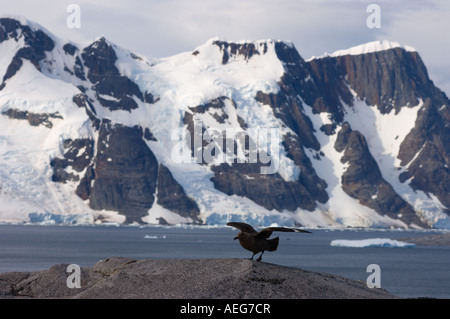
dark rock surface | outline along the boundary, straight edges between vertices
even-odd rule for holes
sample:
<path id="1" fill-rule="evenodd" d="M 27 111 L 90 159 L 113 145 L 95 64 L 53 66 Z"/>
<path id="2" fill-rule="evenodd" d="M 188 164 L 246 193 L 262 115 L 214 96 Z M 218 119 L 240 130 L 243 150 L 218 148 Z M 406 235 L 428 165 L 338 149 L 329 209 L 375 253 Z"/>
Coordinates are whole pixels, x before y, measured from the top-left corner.
<path id="1" fill-rule="evenodd" d="M 158 170 L 157 201 L 158 204 L 167 209 L 174 212 L 183 217 L 191 218 L 193 222 L 201 224 L 202 222 L 199 217 L 200 213 L 200 210 L 195 201 L 186 195 L 184 190 L 173 177 L 173 176 L 169 169 L 160 163 Z"/>
<path id="2" fill-rule="evenodd" d="M 53 169 L 52 181 L 57 182 L 77 181 L 81 178 L 73 173 L 69 173 L 65 170 L 69 165 L 77 172 L 82 172 L 90 163 L 92 159 L 94 143 L 91 139 L 85 138 L 87 139 L 77 139 L 73 140 L 69 139 L 64 140 L 63 145 L 65 151 L 64 158 L 60 158 L 56 157 L 51 160 L 50 165 Z"/>
<path id="3" fill-rule="evenodd" d="M 63 182 L 70 180 L 80 181 L 76 191 L 78 196 L 84 200 L 88 200 L 91 207 L 97 210 L 112 210 L 126 216 L 126 223 L 142 223 L 141 218 L 147 215 L 149 210 L 155 202 L 155 194 L 158 194 L 158 204 L 184 217 L 191 218 L 193 223 L 201 224 L 203 222 L 199 219 L 200 211 L 195 201 L 188 197 L 182 187 L 174 178 L 170 170 L 158 162 L 155 156 L 144 140 L 145 131 L 150 138 L 152 134 L 148 129 L 144 130 L 139 126 L 130 127 L 119 124 L 114 124 L 107 120 L 103 120 L 99 132 L 96 153 L 93 157 L 93 143 L 90 139 L 72 141 L 66 140 L 64 158 L 56 158 L 52 160 L 53 176 L 54 181 Z M 75 171 L 80 172 L 86 169 L 85 175 L 80 179 L 76 176 L 68 174 L 65 169 L 70 165 Z M 79 151 L 84 149 L 83 154 Z"/>
<path id="4" fill-rule="evenodd" d="M 125 110 L 129 111 L 138 107 L 134 97 L 136 97 L 143 102 L 144 97 L 138 86 L 126 76 L 122 76 L 115 65 L 117 58 L 114 48 L 102 37 L 83 50 L 82 56 L 85 65 L 89 68 L 88 79 L 94 84 L 93 88 L 97 94 L 97 98 L 101 105 L 112 110 Z"/>
<path id="5" fill-rule="evenodd" d="M 291 211 L 301 208 L 312 211 L 317 207 L 316 201 L 323 203 L 328 200 L 328 195 L 325 189 L 327 185 L 317 174 L 305 152 L 305 148 L 320 149 L 320 145 L 315 136 L 311 121 L 304 112 L 302 103 L 298 96 L 305 95 L 309 88 L 304 80 L 308 74 L 307 66 L 294 47 L 277 41 L 275 46 L 278 57 L 285 65 L 285 73 L 280 82 L 280 91 L 276 94 L 266 94 L 259 91 L 255 97 L 260 103 L 270 105 L 274 110 L 274 115 L 280 119 L 297 134 L 284 136 L 283 145 L 288 155 L 299 168 L 300 173 L 297 181 L 286 181 L 278 174 L 260 174 L 260 168 L 265 165 L 259 161 L 255 163 L 225 163 L 211 167 L 214 174 L 212 180 L 215 188 L 229 195 L 236 195 L 246 197 L 269 210 L 276 210 L 281 211 L 285 209 Z M 261 43 L 258 47 L 253 44 L 240 44 L 220 42 L 213 42 L 223 50 L 224 65 L 231 57 L 239 55 L 247 60 L 257 54 L 265 54 L 267 50 L 267 44 Z M 212 108 L 221 108 L 226 97 L 221 97 L 202 106 L 191 108 L 192 112 L 203 113 Z M 193 139 L 193 122 L 189 113 L 185 118 L 186 123 Z M 223 117 L 214 117 L 219 123 L 223 123 L 227 118 L 225 113 Z M 246 124 L 238 120 L 242 129 L 246 129 Z M 252 151 L 247 146 L 245 152 Z"/>
<path id="6" fill-rule="evenodd" d="M 222 41 L 214 41 L 213 44 L 219 47 L 223 54 L 222 59 L 222 64 L 227 64 L 231 58 L 238 56 L 242 56 L 245 60 L 249 60 L 255 54 L 259 55 L 260 53 L 257 47 L 252 43 L 237 43 Z M 263 53 L 268 50 L 266 46 L 265 49 L 263 47 Z"/>
<path id="7" fill-rule="evenodd" d="M 396 114 L 404 107 L 412 107 L 418 105 L 422 99 L 423 104 L 419 111 L 414 127 L 402 142 L 398 154 L 393 154 L 401 160 L 401 166 L 407 168 L 400 176 L 401 183 L 408 183 L 414 191 L 420 190 L 428 194 L 433 194 L 448 208 L 450 204 L 450 147 L 450 102 L 444 93 L 437 88 L 430 79 L 425 66 L 418 53 L 395 48 L 388 50 L 358 55 L 346 55 L 312 60 L 308 62 L 313 78 L 321 92 L 320 96 L 324 97 L 322 107 L 318 108 L 317 103 L 312 106 L 317 112 L 326 111 L 333 114 L 333 119 L 345 132 L 346 128 L 342 122 L 342 111 L 341 100 L 350 106 L 353 105 L 350 88 L 368 105 L 375 105 L 383 115 L 392 111 Z M 395 192 L 390 185 L 380 179 L 371 186 L 369 180 L 379 175 L 377 164 L 364 148 L 359 148 L 362 153 L 357 156 L 356 149 L 351 147 L 353 155 L 359 157 L 342 178 L 345 191 L 353 197 L 360 199 L 360 202 L 374 209 L 381 214 L 387 214 L 395 219 L 395 212 L 403 214 L 402 220 L 423 226 L 409 206 Z M 389 195 L 383 199 L 378 195 L 377 202 L 362 200 L 362 194 L 375 196 L 374 187 L 382 184 L 383 194 Z M 349 188 L 348 179 L 345 175 L 351 175 L 353 186 Z M 355 175 L 359 171 L 361 179 Z M 356 197 L 354 190 L 360 194 Z M 360 134 L 355 132 L 350 135 Z"/>
<path id="8" fill-rule="evenodd" d="M 68 265 L 61 264 L 44 271 L 0 274 L 0 298 L 66 298 L 89 299 L 127 298 L 190 299 L 217 299 L 221 298 L 236 299 L 387 299 L 398 298 L 384 290 L 367 288 L 365 283 L 338 276 L 243 259 L 158 260 L 136 260 L 119 257 L 113 257 L 98 262 L 91 268 L 81 268 L 81 288 L 67 288 L 67 278 L 72 272 L 66 273 Z"/>
<path id="9" fill-rule="evenodd" d="M 9 118 L 22 120 L 27 120 L 31 126 L 37 126 L 42 125 L 50 129 L 53 125 L 51 119 L 64 119 L 58 112 L 52 113 L 34 113 L 26 111 L 22 111 L 15 109 L 9 109 L 1 113 Z"/>
<path id="10" fill-rule="evenodd" d="M 329 97 L 328 101 L 333 101 L 335 106 L 341 103 L 335 98 L 339 96 L 348 104 L 352 104 L 349 88 L 353 89 L 360 99 L 365 100 L 368 105 L 377 105 L 382 114 L 389 113 L 393 108 L 397 114 L 401 107 L 407 106 L 411 107 L 418 104 L 420 98 L 424 98 L 439 94 L 428 76 L 426 68 L 417 52 L 408 52 L 400 48 L 396 48 L 387 50 L 357 55 L 345 55 L 334 57 L 327 57 L 320 59 L 314 59 L 308 62 L 311 70 L 317 80 L 318 86 L 326 92 L 325 97 Z M 336 119 L 341 118 L 337 115 Z"/>
<path id="11" fill-rule="evenodd" d="M 338 135 L 335 145 L 335 149 L 343 154 L 340 162 L 348 164 L 348 166 L 341 178 L 342 188 L 347 194 L 354 198 L 358 199 L 360 203 L 371 208 L 380 213 L 396 219 L 401 215 L 400 220 L 404 221 L 407 225 L 414 224 L 425 228 L 428 226 L 420 220 L 411 206 L 397 194 L 391 185 L 385 181 L 375 160 L 371 154 L 364 136 L 359 131 L 353 131 L 348 123 L 344 123 Z"/>
<path id="12" fill-rule="evenodd" d="M 218 166 L 213 166 L 214 177 L 211 178 L 215 188 L 229 195 L 235 194 L 249 198 L 258 204 L 270 210 L 275 209 L 279 211 L 286 209 L 292 211 L 300 207 L 313 211 L 316 206 L 315 202 L 311 199 L 311 195 L 305 187 L 299 182 L 286 181 L 278 174 L 264 175 L 260 174 L 260 165 L 254 164 L 236 164 L 230 165 L 225 163 Z"/>
<path id="13" fill-rule="evenodd" d="M 53 50 L 55 43 L 43 30 L 34 30 L 27 25 L 23 25 L 17 20 L 10 18 L 0 18 L 0 25 L 2 26 L 0 29 L 0 43 L 9 39 L 17 39 L 21 36 L 23 36 L 25 41 L 25 46 L 19 49 L 11 61 L 3 78 L 3 82 L 0 86 L 0 91 L 4 86 L 6 80 L 14 76 L 23 64 L 23 59 L 29 60 L 38 70 L 41 70 L 40 61 L 44 59 L 46 56 L 45 52 Z"/>
<path id="14" fill-rule="evenodd" d="M 447 208 L 450 207 L 450 109 L 448 100 L 442 99 L 434 99 L 426 99 L 422 108 L 418 113 L 415 126 L 406 137 L 401 145 L 398 158 L 402 160 L 401 165 L 408 165 L 407 171 L 400 176 L 403 182 L 409 181 L 409 185 L 415 190 L 421 190 L 428 194 L 429 193 L 434 194 Z M 450 208 L 446 212 L 450 214 Z"/>
<path id="15" fill-rule="evenodd" d="M 141 222 L 140 218 L 146 215 L 148 210 L 153 204 L 157 181 L 158 163 L 155 156 L 142 139 L 142 131 L 137 127 L 129 127 L 103 120 L 98 138 L 94 172 L 95 180 L 90 190 L 90 206 L 95 209 L 100 210 L 104 209 L 117 211 L 125 215 L 128 223 L 136 221 Z"/>

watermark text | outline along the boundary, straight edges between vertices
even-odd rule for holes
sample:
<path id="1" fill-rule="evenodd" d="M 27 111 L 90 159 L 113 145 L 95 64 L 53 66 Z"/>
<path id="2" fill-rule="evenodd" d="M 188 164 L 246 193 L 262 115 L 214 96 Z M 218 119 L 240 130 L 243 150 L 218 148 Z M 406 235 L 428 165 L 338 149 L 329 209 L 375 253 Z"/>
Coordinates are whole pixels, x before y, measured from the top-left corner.
<path id="1" fill-rule="evenodd" d="M 381 270 L 379 265 L 375 264 L 371 264 L 367 266 L 366 272 L 371 273 L 368 277 L 366 281 L 368 288 L 381 288 Z"/>
<path id="2" fill-rule="evenodd" d="M 66 272 L 70 274 L 66 281 L 67 286 L 69 289 L 80 288 L 81 288 L 81 269 L 79 265 L 75 264 L 71 264 L 67 267 Z"/>
<path id="3" fill-rule="evenodd" d="M 263 128 L 242 130 L 244 129 L 227 128 L 221 131 L 219 128 L 207 127 L 200 120 L 194 120 L 191 129 L 181 128 L 172 132 L 171 138 L 173 145 L 171 152 L 171 158 L 176 164 L 187 163 L 208 164 L 219 165 L 223 163 L 233 164 L 240 163 L 260 164 L 260 174 L 274 174 L 278 172 L 280 163 L 280 132 L 279 128 Z"/>

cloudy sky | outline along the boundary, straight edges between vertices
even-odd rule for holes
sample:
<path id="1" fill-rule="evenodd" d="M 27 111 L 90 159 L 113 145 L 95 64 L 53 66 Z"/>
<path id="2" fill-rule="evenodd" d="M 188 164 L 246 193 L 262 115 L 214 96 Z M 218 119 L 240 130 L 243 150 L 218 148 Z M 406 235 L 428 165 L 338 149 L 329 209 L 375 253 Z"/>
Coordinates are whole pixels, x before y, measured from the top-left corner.
<path id="1" fill-rule="evenodd" d="M 228 41 L 271 39 L 288 40 L 293 42 L 301 55 L 306 59 L 312 56 L 347 48 L 370 41 L 386 39 L 416 48 L 427 66 L 432 80 L 450 96 L 450 1 L 443 0 L 242 0 L 64 0 L 0 0 L 1 15 L 20 15 L 39 23 L 58 36 L 78 42 L 87 41 L 102 35 L 111 41 L 138 53 L 150 57 L 159 57 L 168 56 L 185 51 L 190 51 L 215 36 Z M 377 4 L 380 9 L 380 28 L 368 28 L 366 21 L 372 12 L 367 12 L 368 4 Z M 80 9 L 80 28 L 68 28 L 67 20 L 71 13 L 66 10 L 70 4 L 77 4 Z"/>

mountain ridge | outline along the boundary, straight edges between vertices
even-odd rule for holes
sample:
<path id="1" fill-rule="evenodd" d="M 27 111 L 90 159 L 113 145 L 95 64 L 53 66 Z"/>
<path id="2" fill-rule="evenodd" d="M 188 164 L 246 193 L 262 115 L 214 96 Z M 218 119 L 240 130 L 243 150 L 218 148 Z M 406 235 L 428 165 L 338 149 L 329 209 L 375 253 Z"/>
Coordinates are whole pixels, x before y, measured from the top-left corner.
<path id="1" fill-rule="evenodd" d="M 0 91 L 0 145 L 4 145 L 0 175 L 0 202 L 5 203 L 0 217 L 2 221 L 31 222 L 100 223 L 104 222 L 177 224 L 182 223 L 223 224 L 232 219 L 261 224 L 301 225 L 311 227 L 352 227 L 449 228 L 450 184 L 448 137 L 450 113 L 448 97 L 433 84 L 417 51 L 395 43 L 383 42 L 365 45 L 388 49 L 360 54 L 338 54 L 303 60 L 293 43 L 274 40 L 228 42 L 215 37 L 193 50 L 165 58 L 151 59 L 135 54 L 101 37 L 84 46 L 49 35 L 35 24 L 30 28 L 11 18 L 0 18 L 0 75 L 3 79 Z M 23 146 L 28 139 L 19 132 L 33 136 L 34 146 Z"/>
<path id="2" fill-rule="evenodd" d="M 396 48 L 400 48 L 406 51 L 417 52 L 415 48 L 406 45 L 402 45 L 397 42 L 385 40 L 379 41 L 373 41 L 357 45 L 347 49 L 338 50 L 330 54 L 326 53 L 322 55 L 318 56 L 314 56 L 306 60 L 308 61 L 329 57 L 336 57 L 346 55 L 359 55 L 368 53 L 372 53 L 382 51 L 384 51 Z"/>

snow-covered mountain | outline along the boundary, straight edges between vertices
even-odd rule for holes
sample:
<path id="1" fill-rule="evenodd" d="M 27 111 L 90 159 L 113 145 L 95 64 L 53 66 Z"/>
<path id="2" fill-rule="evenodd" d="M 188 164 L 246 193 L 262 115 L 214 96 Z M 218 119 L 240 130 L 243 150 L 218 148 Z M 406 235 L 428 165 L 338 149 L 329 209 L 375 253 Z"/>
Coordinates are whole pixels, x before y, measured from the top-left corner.
<path id="1" fill-rule="evenodd" d="M 148 58 L 116 45 L 101 37 L 88 44 L 75 43 L 58 38 L 40 26 L 23 18 L 0 18 L 0 222 L 72 223 L 224 224 L 230 220 L 240 220 L 255 224 L 301 225 L 307 227 L 397 227 L 450 228 L 450 101 L 444 93 L 434 86 L 418 53 L 412 48 L 388 41 L 374 42 L 307 60 L 302 58 L 292 43 L 280 41 L 230 42 L 212 39 L 191 51 L 160 59 Z"/>

